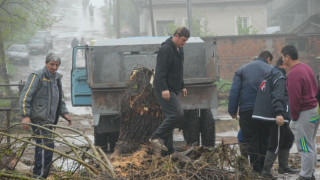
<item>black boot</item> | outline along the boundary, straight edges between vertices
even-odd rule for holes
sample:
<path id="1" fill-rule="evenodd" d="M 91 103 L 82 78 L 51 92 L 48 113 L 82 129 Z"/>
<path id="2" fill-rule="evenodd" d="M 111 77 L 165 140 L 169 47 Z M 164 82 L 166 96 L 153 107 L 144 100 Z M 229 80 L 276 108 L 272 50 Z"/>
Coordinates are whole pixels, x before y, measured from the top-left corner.
<path id="1" fill-rule="evenodd" d="M 299 172 L 298 170 L 290 168 L 288 165 L 289 153 L 289 149 L 280 149 L 278 153 L 278 157 L 279 165 L 278 173 L 283 174 L 287 173 L 291 174 L 295 174 Z"/>
<path id="2" fill-rule="evenodd" d="M 262 176 L 270 179 L 275 180 L 278 178 L 274 176 L 273 176 L 271 172 L 272 167 L 275 160 L 277 156 L 277 154 L 272 153 L 274 152 L 268 151 L 267 151 L 265 159 L 263 168 L 262 172 Z"/>

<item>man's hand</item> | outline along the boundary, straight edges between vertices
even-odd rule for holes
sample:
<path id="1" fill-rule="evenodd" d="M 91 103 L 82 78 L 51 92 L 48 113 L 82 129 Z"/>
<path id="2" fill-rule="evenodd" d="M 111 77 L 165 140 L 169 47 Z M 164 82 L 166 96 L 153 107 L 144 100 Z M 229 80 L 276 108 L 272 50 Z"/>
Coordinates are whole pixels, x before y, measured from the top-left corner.
<path id="1" fill-rule="evenodd" d="M 277 117 L 276 115 L 276 124 L 280 126 L 282 126 L 284 124 L 284 120 L 282 115 L 278 115 Z"/>
<path id="2" fill-rule="evenodd" d="M 26 117 L 22 119 L 21 123 L 31 123 L 30 117 Z M 29 125 L 27 124 L 22 124 L 22 128 L 27 131 L 29 130 Z"/>
<path id="3" fill-rule="evenodd" d="M 182 90 L 182 95 L 183 97 L 187 96 L 187 90 L 188 89 L 184 88 Z"/>
<path id="4" fill-rule="evenodd" d="M 238 113 L 234 114 L 230 114 L 230 115 L 232 118 L 233 119 L 239 120 L 238 119 Z"/>
<path id="5" fill-rule="evenodd" d="M 65 114 L 64 113 L 63 118 L 68 121 L 68 126 L 72 125 L 72 120 L 69 114 Z"/>
<path id="6" fill-rule="evenodd" d="M 170 98 L 170 94 L 169 90 L 166 90 L 162 91 L 162 98 L 163 98 L 168 101 Z"/>

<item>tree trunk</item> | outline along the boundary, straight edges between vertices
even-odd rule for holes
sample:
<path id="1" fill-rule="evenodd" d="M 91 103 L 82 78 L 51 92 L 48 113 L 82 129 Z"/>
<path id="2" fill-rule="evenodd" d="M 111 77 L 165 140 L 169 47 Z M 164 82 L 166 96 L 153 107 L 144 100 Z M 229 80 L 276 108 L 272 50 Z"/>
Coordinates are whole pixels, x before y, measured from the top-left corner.
<path id="1" fill-rule="evenodd" d="M 141 67 L 133 71 L 128 83 L 128 86 L 124 94 L 124 96 L 121 102 L 121 122 L 119 138 L 116 146 L 115 151 L 121 154 L 124 153 L 132 153 L 139 149 L 140 144 L 145 144 L 153 133 L 163 120 L 163 115 L 160 107 L 154 95 L 152 90 L 152 86 L 150 83 L 150 79 L 152 78 L 154 72 L 144 67 Z"/>
<path id="2" fill-rule="evenodd" d="M 5 56 L 4 43 L 2 36 L 2 30 L 0 26 L 0 83 L 2 80 L 3 84 L 9 84 L 9 78 L 6 66 Z M 6 94 L 9 94 L 10 92 L 10 87 L 8 86 L 6 86 L 5 89 Z"/>

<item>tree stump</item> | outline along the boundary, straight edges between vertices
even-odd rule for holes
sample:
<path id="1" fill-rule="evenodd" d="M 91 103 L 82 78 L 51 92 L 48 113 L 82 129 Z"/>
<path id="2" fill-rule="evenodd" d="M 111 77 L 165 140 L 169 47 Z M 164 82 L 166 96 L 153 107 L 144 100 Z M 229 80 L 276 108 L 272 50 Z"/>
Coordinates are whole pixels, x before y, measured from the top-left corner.
<path id="1" fill-rule="evenodd" d="M 121 115 L 121 121 L 119 137 L 118 141 L 115 148 L 115 152 L 120 154 L 127 153 L 132 153 L 138 150 L 140 146 L 140 144 L 144 144 L 148 142 L 148 140 L 152 134 L 164 119 L 160 106 L 157 101 L 156 97 L 154 96 L 151 84 L 153 80 L 153 71 L 148 69 L 144 67 L 139 67 L 132 72 L 129 80 L 127 89 L 125 91 L 124 96 L 121 101 L 120 111 Z"/>

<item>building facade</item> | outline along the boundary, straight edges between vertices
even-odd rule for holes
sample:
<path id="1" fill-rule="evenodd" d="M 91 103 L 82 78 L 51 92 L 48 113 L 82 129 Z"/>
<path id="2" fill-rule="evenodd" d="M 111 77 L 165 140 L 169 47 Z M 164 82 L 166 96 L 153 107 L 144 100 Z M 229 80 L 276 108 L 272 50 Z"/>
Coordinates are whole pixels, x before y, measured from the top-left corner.
<path id="1" fill-rule="evenodd" d="M 254 33 L 257 34 L 264 34 L 267 26 L 267 3 L 272 0 L 188 0 L 191 4 L 191 11 L 195 32 L 201 32 L 201 34 L 196 34 L 196 36 L 213 36 L 239 35 L 239 31 L 237 21 L 241 27 L 245 29 L 248 29 L 250 34 Z M 184 26 L 188 27 L 188 19 L 187 0 L 152 0 L 153 17 L 156 36 L 165 36 L 172 33 L 170 30 L 170 26 Z M 151 19 L 149 6 L 145 5 L 141 10 L 140 19 L 140 31 L 141 35 L 152 36 Z"/>

